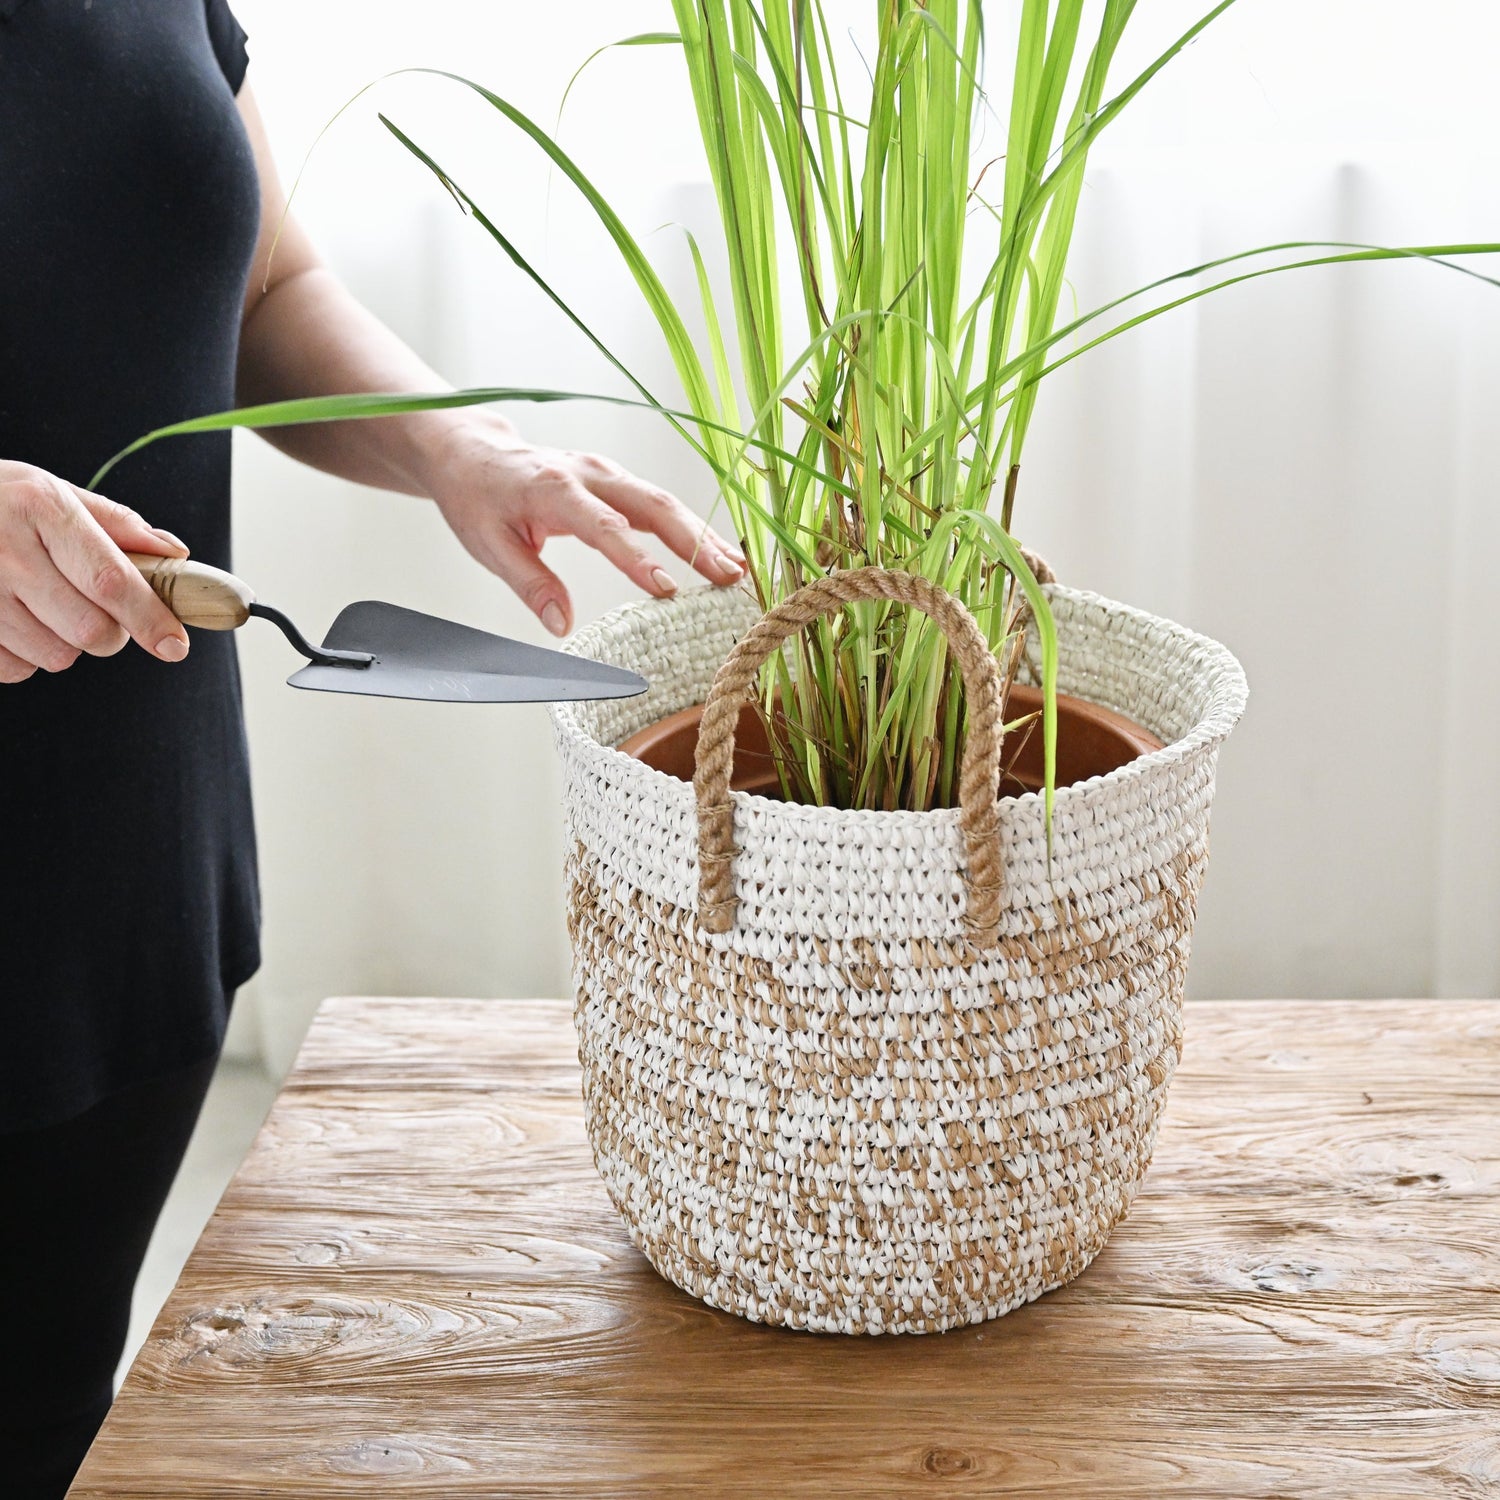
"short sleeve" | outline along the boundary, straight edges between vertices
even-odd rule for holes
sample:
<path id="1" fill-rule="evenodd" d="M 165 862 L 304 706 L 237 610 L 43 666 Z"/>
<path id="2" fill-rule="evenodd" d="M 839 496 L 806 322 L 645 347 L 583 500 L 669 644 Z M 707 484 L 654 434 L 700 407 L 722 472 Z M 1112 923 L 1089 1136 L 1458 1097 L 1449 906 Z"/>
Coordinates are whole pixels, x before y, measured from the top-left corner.
<path id="1" fill-rule="evenodd" d="M 247 35 L 232 12 L 226 0 L 205 0 L 209 36 L 216 58 L 232 92 L 238 94 L 248 68 Z"/>

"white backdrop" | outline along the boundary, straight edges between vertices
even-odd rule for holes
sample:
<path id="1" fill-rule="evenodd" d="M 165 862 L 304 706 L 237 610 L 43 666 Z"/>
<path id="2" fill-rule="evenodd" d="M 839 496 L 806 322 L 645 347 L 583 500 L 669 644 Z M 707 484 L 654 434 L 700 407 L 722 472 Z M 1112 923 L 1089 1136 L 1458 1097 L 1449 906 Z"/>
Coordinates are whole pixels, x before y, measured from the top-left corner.
<path id="1" fill-rule="evenodd" d="M 1500 290 L 1415 264 L 1317 271 L 1243 288 L 1141 330 L 1063 371 L 1043 398 L 1018 510 L 1022 532 L 1071 580 L 1161 611 L 1226 640 L 1244 660 L 1253 685 L 1250 715 L 1226 751 L 1192 981 L 1198 995 L 1495 993 L 1500 990 L 1500 619 L 1489 598 L 1500 552 L 1495 411 L 1500 403 Z M 242 636 L 266 899 L 265 967 L 242 999 L 234 1043 L 284 1068 L 319 997 L 336 992 L 510 995 L 566 991 L 557 784 L 544 711 L 399 704 L 286 691 L 287 651 L 269 629 Z M 1479 0 L 1429 0 L 1418 23 L 1396 0 L 1243 0 L 1143 95 L 1096 156 L 1074 266 L 1080 307 L 1211 255 L 1285 238 L 1409 241 L 1500 237 L 1492 79 L 1500 22 Z M 394 79 L 360 102 L 323 141 L 301 189 L 298 211 L 349 284 L 453 381 L 610 388 L 600 362 L 375 120 L 381 107 L 438 157 L 647 378 L 669 385 L 665 359 L 602 235 L 529 146 L 480 103 L 432 80 Z M 597 44 L 671 24 L 667 0 L 563 0 L 545 7 L 463 0 L 234 0 L 252 39 L 252 79 L 288 178 L 321 125 L 358 87 L 397 67 L 426 63 L 472 74 L 551 125 L 566 79 Z M 540 641 L 543 632 L 447 535 L 429 506 L 313 475 L 245 436 L 237 449 L 237 565 L 263 595 L 318 630 L 348 599 L 379 596 Z M 690 108 L 670 49 L 632 49 L 597 62 L 570 100 L 563 138 L 679 281 L 687 268 L 673 224 L 712 225 Z M 647 417 L 576 405 L 514 413 L 539 439 L 606 451 L 702 504 L 710 491 L 688 457 Z M 627 597 L 627 588 L 580 547 L 553 544 L 586 620 Z M 1192 20 L 1192 4 L 1150 0 L 1119 80 Z M 872 6 L 832 0 L 830 14 L 864 29 Z M 997 53 L 1010 4 L 992 4 Z"/>

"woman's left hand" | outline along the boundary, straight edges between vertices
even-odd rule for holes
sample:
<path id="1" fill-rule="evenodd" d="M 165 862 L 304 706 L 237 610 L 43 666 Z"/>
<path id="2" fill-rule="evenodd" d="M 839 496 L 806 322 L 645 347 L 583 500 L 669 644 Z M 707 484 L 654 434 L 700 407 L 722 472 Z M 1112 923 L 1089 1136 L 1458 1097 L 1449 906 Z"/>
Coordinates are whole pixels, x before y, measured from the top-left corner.
<path id="1" fill-rule="evenodd" d="M 711 582 L 722 585 L 738 581 L 745 572 L 744 557 L 671 494 L 630 474 L 615 462 L 595 454 L 531 446 L 504 421 L 487 415 L 454 424 L 445 434 L 426 487 L 455 534 L 472 556 L 507 583 L 553 635 L 565 635 L 572 626 L 572 604 L 565 584 L 540 558 L 549 537 L 572 534 L 601 552 L 641 589 L 660 598 L 673 594 L 678 585 L 642 545 L 640 533 L 654 536 Z"/>

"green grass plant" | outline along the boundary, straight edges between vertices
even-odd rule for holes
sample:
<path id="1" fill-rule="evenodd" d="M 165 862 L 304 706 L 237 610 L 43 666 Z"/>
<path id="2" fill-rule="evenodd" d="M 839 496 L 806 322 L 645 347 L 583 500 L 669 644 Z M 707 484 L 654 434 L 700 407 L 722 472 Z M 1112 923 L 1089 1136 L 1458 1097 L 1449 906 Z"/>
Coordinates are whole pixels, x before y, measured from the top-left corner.
<path id="1" fill-rule="evenodd" d="M 1206 294 L 1287 269 L 1412 256 L 1464 271 L 1454 258 L 1496 251 L 1494 243 L 1382 247 L 1289 241 L 1192 267 L 1074 318 L 1059 318 L 1089 149 L 1159 72 L 1235 2 L 1222 0 L 1114 93 L 1108 79 L 1136 0 L 875 0 L 860 9 L 871 29 L 858 53 L 842 52 L 823 0 L 672 0 L 676 27 L 618 43 L 680 51 L 717 203 L 728 285 L 715 285 L 698 242 L 688 236 L 703 332 L 696 338 L 641 243 L 557 137 L 499 94 L 451 73 L 545 155 L 594 213 L 653 315 L 674 365 L 682 396 L 651 392 L 473 197 L 408 133 L 381 115 L 389 130 L 631 386 L 633 396 L 595 396 L 659 413 L 708 465 L 749 561 L 753 589 L 767 608 L 825 571 L 874 564 L 921 574 L 951 590 L 973 611 L 1010 682 L 1033 632 L 1045 680 L 1043 720 L 1049 812 L 1054 779 L 1057 640 L 1050 609 L 1012 533 L 1023 452 L 1045 376 L 1100 343 Z M 925 618 L 884 603 L 859 603 L 811 628 L 765 669 L 786 793 L 811 804 L 922 810 L 954 802 L 964 735 L 963 688 L 938 632 Z M 583 394 L 507 387 L 425 396 L 351 396 L 282 403 L 175 424 L 126 450 L 171 432 L 360 417 L 478 402 L 579 400 Z M 1008 99 L 982 88 L 988 15 L 1015 26 Z M 977 150 L 980 125 L 1004 128 L 989 160 Z"/>

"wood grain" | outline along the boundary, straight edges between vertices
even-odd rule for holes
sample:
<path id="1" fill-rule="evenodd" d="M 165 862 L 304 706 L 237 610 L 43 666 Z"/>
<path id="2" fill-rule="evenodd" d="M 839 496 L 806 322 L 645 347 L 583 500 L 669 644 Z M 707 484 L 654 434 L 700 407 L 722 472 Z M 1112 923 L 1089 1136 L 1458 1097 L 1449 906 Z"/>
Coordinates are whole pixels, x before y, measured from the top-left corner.
<path id="1" fill-rule="evenodd" d="M 288 1084 L 185 1269 L 72 1492 L 75 1496 L 352 1495 L 1343 1497 L 1500 1496 L 1500 1002 L 1253 1002 L 1190 1006 L 1186 1049 L 1148 1182 L 1129 1219 L 1081 1280 L 988 1326 L 938 1337 L 863 1340 L 770 1331 L 709 1310 L 659 1280 L 630 1245 L 593 1171 L 581 1122 L 570 1019 L 563 1003 L 340 999 L 324 1005 Z"/>
<path id="2" fill-rule="evenodd" d="M 129 559 L 149 582 L 160 600 L 183 623 L 192 627 L 220 631 L 237 629 L 247 621 L 254 594 L 247 584 L 233 575 L 208 565 L 184 559 L 132 553 L 126 553 Z"/>

